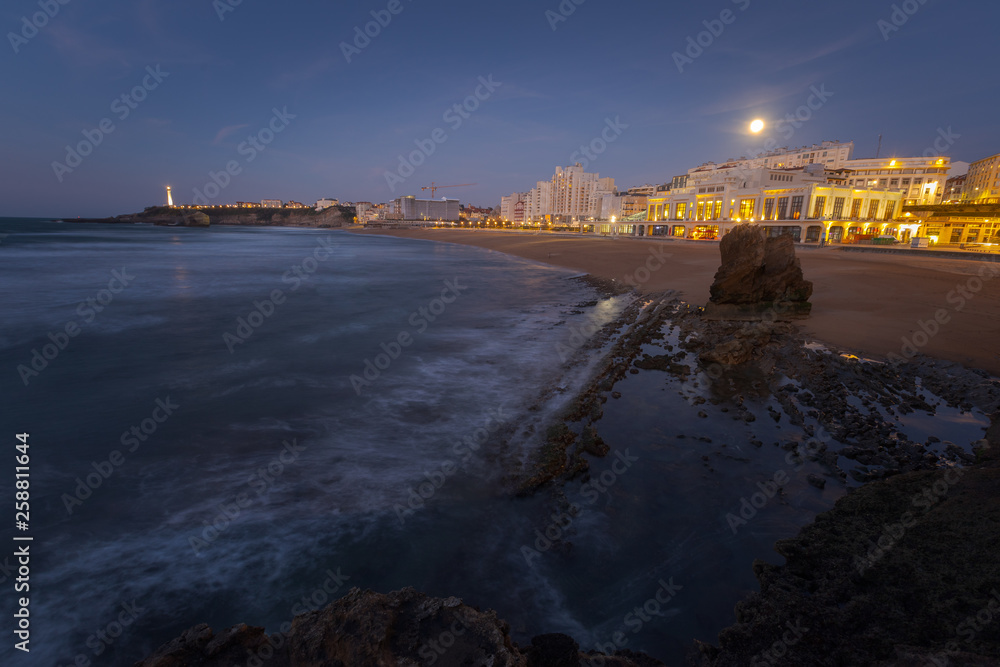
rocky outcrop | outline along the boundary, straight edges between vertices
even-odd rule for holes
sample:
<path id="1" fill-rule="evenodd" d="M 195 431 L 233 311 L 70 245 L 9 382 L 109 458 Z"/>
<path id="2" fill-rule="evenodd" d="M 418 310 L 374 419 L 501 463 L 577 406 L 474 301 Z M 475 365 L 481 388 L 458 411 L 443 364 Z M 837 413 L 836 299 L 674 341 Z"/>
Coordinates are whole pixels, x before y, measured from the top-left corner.
<path id="1" fill-rule="evenodd" d="M 564 635 L 537 636 L 523 652 L 511 639 L 508 625 L 492 611 L 481 612 L 456 598 L 431 598 L 410 588 L 385 595 L 354 588 L 343 598 L 321 610 L 300 615 L 293 620 L 286 634 L 266 635 L 263 629 L 237 625 L 216 635 L 207 625 L 196 626 L 162 647 L 135 667 L 228 667 L 246 664 L 265 664 L 269 667 L 414 667 L 433 664 L 444 666 L 487 665 L 493 667 L 576 667 L 593 656 L 581 653 L 575 641 Z M 642 655 L 626 652 L 597 662 L 612 667 L 663 667 L 661 663 Z"/>
<path id="2" fill-rule="evenodd" d="M 690 663 L 703 667 L 730 667 L 760 664 L 818 665 L 907 665 L 1000 666 L 1000 560 L 997 556 L 1000 539 L 1000 420 L 996 419 L 979 452 L 977 463 L 965 469 L 951 468 L 902 474 L 880 482 L 873 482 L 850 493 L 795 538 L 778 542 L 775 548 L 788 561 L 781 567 L 757 561 L 753 568 L 762 588 L 737 606 L 737 624 L 719 633 L 719 647 L 698 644 L 698 655 Z"/>
<path id="3" fill-rule="evenodd" d="M 812 283 L 804 279 L 800 263 L 796 256 L 794 240 L 789 236 L 767 237 L 763 227 L 752 224 L 739 224 L 721 240 L 720 246 L 722 263 L 711 289 L 711 302 L 706 309 L 706 316 L 712 319 L 733 320 L 786 320 L 807 317 L 811 309 Z"/>
<path id="4" fill-rule="evenodd" d="M 158 219 L 152 221 L 155 225 L 162 226 L 202 227 L 210 227 L 210 219 L 208 215 L 199 211 L 194 211 L 172 216 L 164 216 Z"/>
<path id="5" fill-rule="evenodd" d="M 342 228 L 354 222 L 355 213 L 353 208 L 336 206 L 318 212 L 310 208 L 302 209 L 271 209 L 257 208 L 249 209 L 218 207 L 205 208 L 196 210 L 173 207 L 151 207 L 138 214 L 131 214 L 105 219 L 67 219 L 66 222 L 109 223 L 127 224 L 142 223 L 164 226 L 205 227 L 213 225 L 265 226 L 328 228 Z"/>

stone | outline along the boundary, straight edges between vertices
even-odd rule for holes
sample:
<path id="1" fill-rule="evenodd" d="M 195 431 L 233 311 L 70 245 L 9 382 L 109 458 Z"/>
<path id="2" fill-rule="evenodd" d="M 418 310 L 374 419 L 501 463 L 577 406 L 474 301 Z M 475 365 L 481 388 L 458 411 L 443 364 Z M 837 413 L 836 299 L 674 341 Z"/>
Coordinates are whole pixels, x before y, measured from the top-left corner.
<path id="1" fill-rule="evenodd" d="M 763 227 L 753 224 L 739 224 L 720 242 L 721 264 L 710 290 L 711 301 L 706 308 L 705 315 L 708 319 L 754 321 L 760 320 L 785 321 L 807 317 L 811 311 L 809 300 L 813 291 L 812 283 L 804 279 L 800 262 L 796 256 L 794 240 L 789 236 L 767 237 Z"/>
<path id="2" fill-rule="evenodd" d="M 511 639 L 509 625 L 490 610 L 483 612 L 455 598 L 432 598 L 409 588 L 387 594 L 353 588 L 342 598 L 322 609 L 295 616 L 287 635 L 266 635 L 263 629 L 240 624 L 215 635 L 209 625 L 197 625 L 163 646 L 134 667 L 230 667 L 234 665 L 261 664 L 270 667 L 362 667 L 373 666 L 416 667 L 423 665 L 489 665 L 493 667 L 577 667 L 586 656 L 572 638 L 559 634 L 540 635 L 531 640 L 531 646 L 522 650 Z M 613 656 L 598 656 L 594 662 L 611 667 L 663 667 L 662 663 L 642 654 L 620 651 Z"/>

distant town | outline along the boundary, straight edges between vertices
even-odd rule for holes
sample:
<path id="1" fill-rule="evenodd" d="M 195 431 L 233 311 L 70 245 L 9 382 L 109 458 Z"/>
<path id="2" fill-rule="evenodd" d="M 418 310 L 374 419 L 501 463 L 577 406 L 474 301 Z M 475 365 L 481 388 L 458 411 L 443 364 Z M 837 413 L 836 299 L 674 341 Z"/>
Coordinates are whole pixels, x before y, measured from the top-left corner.
<path id="1" fill-rule="evenodd" d="M 474 184 L 426 186 L 432 197 L 404 196 L 385 203 L 347 202 L 325 197 L 312 204 L 274 199 L 230 204 L 220 208 L 283 209 L 325 209 L 336 206 L 352 211 L 355 224 L 371 227 L 431 226 L 546 230 L 608 236 L 664 237 L 693 240 L 717 240 L 738 224 L 751 222 L 763 225 L 770 236 L 791 235 L 798 243 L 819 244 L 831 243 L 909 244 L 915 247 L 946 246 L 988 250 L 1000 241 L 1000 153 L 967 165 L 930 150 L 922 157 L 854 158 L 854 142 L 827 141 L 807 147 L 778 149 L 750 157 L 703 163 L 661 185 L 647 184 L 619 191 L 613 178 L 586 172 L 581 163 L 557 168 L 550 180 L 538 181 L 532 189 L 502 197 L 497 207 L 464 206 L 458 198 L 435 198 L 437 189 L 469 187 Z M 208 209 L 221 207 L 174 205 L 169 187 L 167 206 L 189 209 Z"/>

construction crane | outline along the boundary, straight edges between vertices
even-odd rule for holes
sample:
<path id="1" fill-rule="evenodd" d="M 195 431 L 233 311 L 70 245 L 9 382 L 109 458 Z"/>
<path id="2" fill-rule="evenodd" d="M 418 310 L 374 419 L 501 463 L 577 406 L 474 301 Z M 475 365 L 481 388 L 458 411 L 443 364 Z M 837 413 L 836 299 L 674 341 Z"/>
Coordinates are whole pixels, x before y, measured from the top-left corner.
<path id="1" fill-rule="evenodd" d="M 435 199 L 436 191 L 439 189 L 449 188 L 464 187 L 469 187 L 478 185 L 478 183 L 468 184 L 454 185 L 438 186 L 433 181 L 431 186 L 420 188 L 424 191 L 429 190 L 431 191 L 431 199 Z"/>

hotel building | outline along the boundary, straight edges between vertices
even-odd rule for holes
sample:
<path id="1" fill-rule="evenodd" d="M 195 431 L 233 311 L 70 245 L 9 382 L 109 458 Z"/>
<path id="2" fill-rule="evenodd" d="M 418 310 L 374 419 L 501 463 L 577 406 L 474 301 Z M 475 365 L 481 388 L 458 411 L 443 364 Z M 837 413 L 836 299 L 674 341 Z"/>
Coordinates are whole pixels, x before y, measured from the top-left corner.
<path id="1" fill-rule="evenodd" d="M 730 160 L 723 164 L 707 163 L 689 171 L 689 174 L 728 168 L 758 169 L 762 168 L 789 169 L 803 168 L 812 164 L 819 164 L 829 170 L 842 170 L 850 186 L 861 188 L 874 187 L 902 192 L 905 205 L 934 205 L 942 203 L 946 194 L 946 185 L 951 164 L 950 158 L 944 156 L 899 158 L 895 157 L 854 159 L 854 142 L 825 141 L 819 144 L 792 150 L 782 148 L 750 158 L 742 157 L 737 160 Z M 997 196 L 1000 196 L 1000 186 L 997 186 Z"/>
<path id="2" fill-rule="evenodd" d="M 971 163 L 963 189 L 962 201 L 988 204 L 1000 203 L 1000 154 Z"/>
<path id="3" fill-rule="evenodd" d="M 789 235 L 799 242 L 818 243 L 824 236 L 830 243 L 840 243 L 852 237 L 891 235 L 905 241 L 918 232 L 919 224 L 898 221 L 902 211 L 903 192 L 875 186 L 855 187 L 849 184 L 840 172 L 830 171 L 815 163 L 798 169 L 742 168 L 734 165 L 722 168 L 696 169 L 689 174 L 688 186 L 649 198 L 646 221 L 632 224 L 590 225 L 587 231 L 645 236 L 667 236 L 692 239 L 717 239 L 730 231 L 737 223 L 754 222 L 764 225 L 770 236 Z"/>
<path id="4" fill-rule="evenodd" d="M 547 218 L 558 221 L 571 222 L 596 219 L 600 214 L 604 195 L 615 192 L 614 178 L 601 178 L 599 174 L 585 172 L 581 164 L 577 163 L 568 167 L 556 167 L 555 173 L 550 181 L 539 181 L 523 200 L 525 204 L 524 221 L 537 221 Z M 522 195 L 515 193 L 510 200 L 512 202 Z M 508 203 L 508 212 L 512 204 Z"/>

